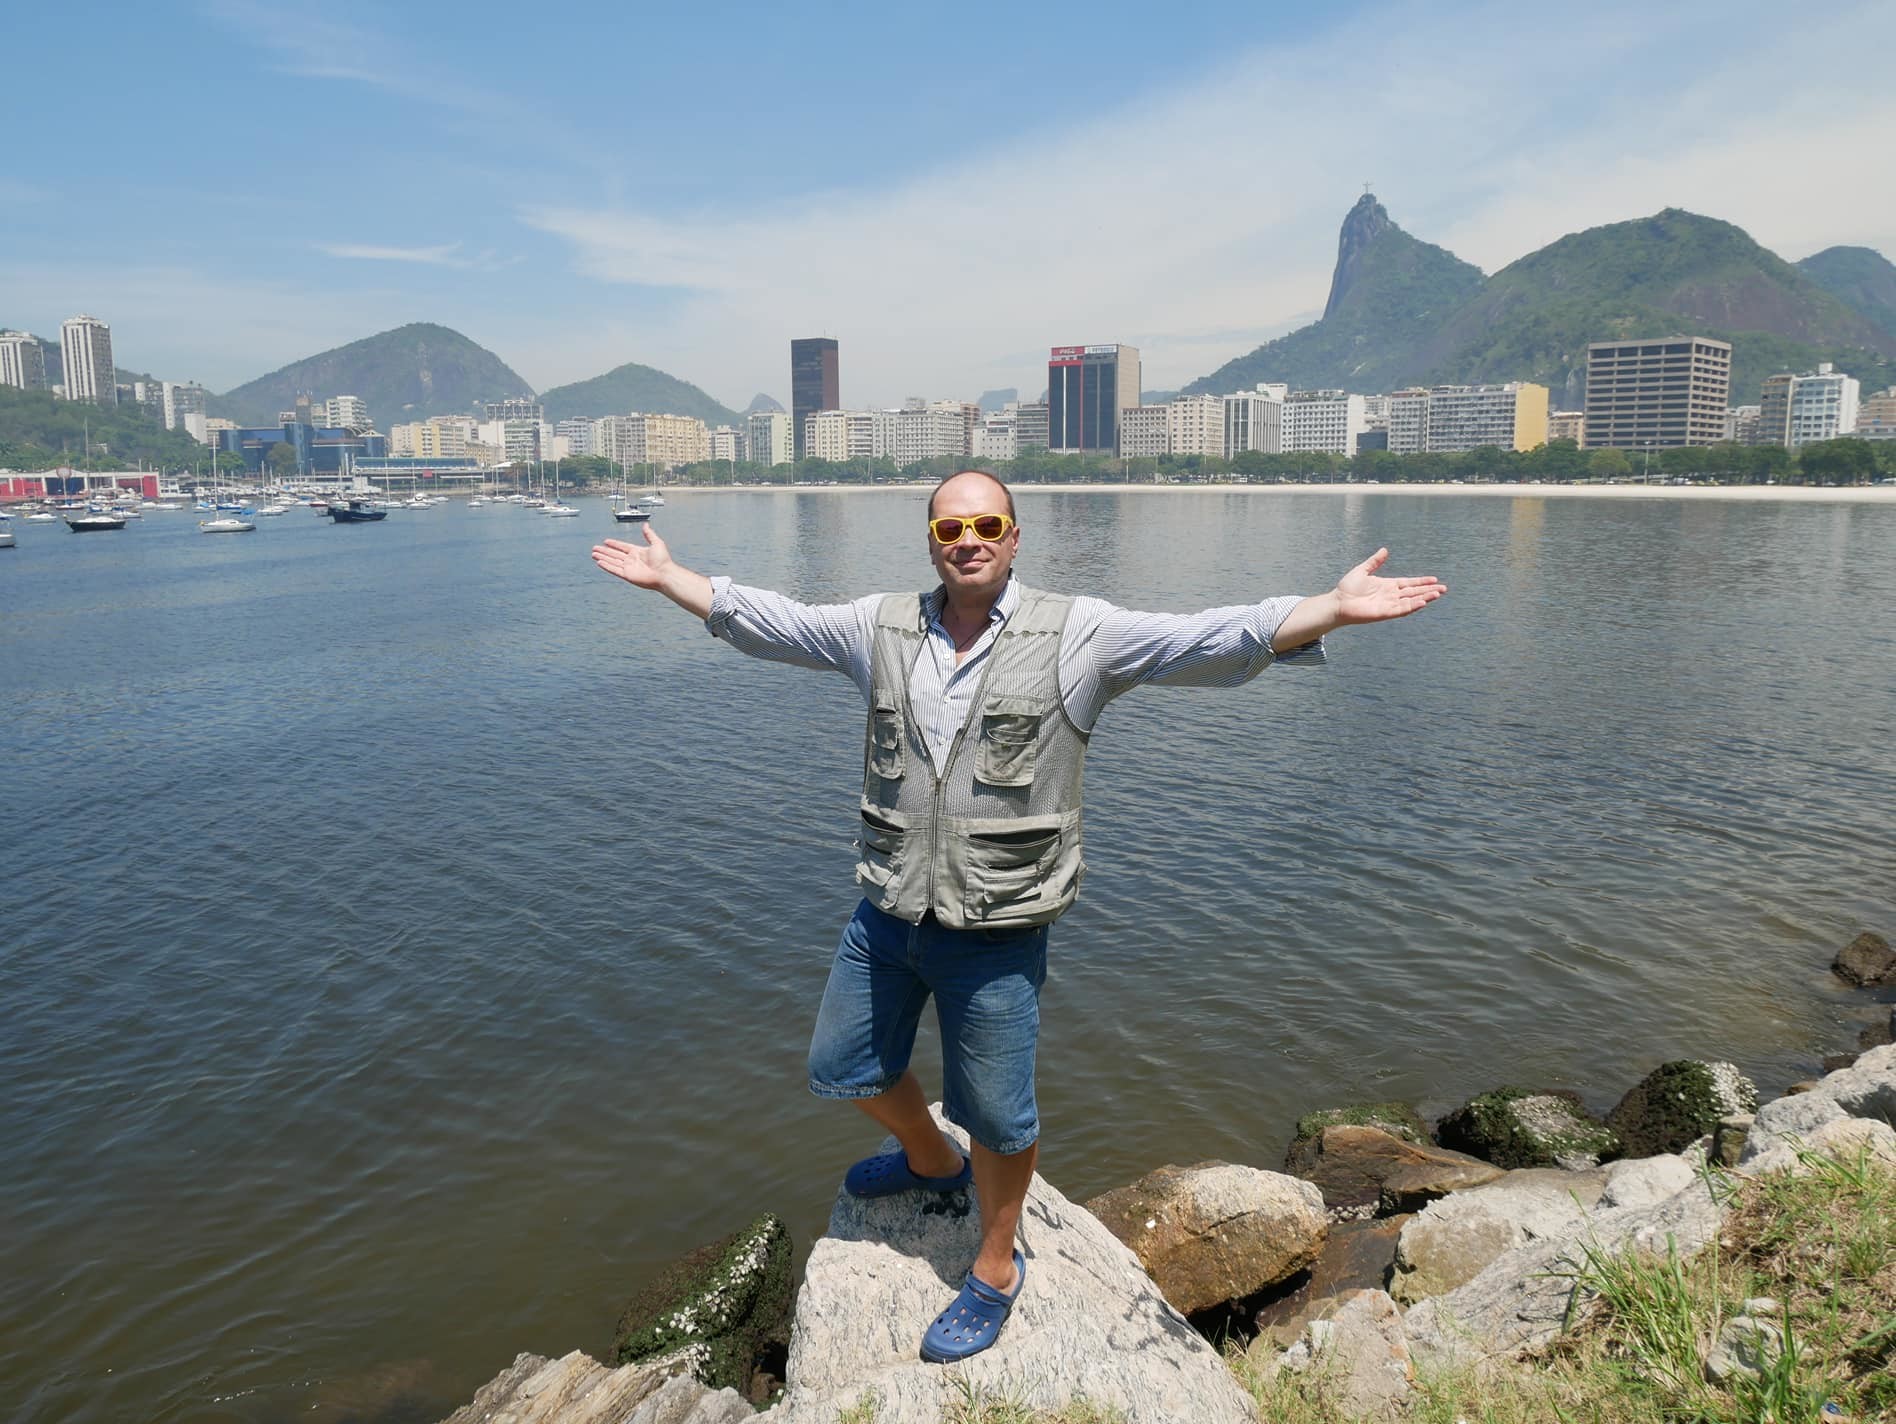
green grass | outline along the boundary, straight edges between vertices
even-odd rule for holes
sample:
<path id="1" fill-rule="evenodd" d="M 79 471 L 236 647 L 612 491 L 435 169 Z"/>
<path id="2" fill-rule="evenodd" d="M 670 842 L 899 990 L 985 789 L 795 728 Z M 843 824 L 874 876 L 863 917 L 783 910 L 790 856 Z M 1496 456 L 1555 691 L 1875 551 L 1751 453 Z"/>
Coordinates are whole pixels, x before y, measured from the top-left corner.
<path id="1" fill-rule="evenodd" d="M 1597 1299 L 1598 1310 L 1563 1336 L 1548 1357 L 1530 1365 L 1421 1375 L 1409 1417 L 1418 1424 L 1653 1424 L 1804 1424 L 1831 1401 L 1856 1421 L 1896 1419 L 1896 1169 L 1862 1155 L 1843 1159 L 1805 1155 L 1806 1172 L 1733 1184 L 1728 1215 L 1718 1241 L 1692 1261 L 1589 1250 L 1575 1272 L 1579 1286 Z M 1781 1307 L 1782 1349 L 1761 1376 L 1713 1383 L 1704 1378 L 1703 1358 L 1724 1325 L 1753 1297 L 1771 1297 Z M 1232 1366 L 1257 1402 L 1261 1424 L 1334 1424 L 1345 1417 L 1334 1403 L 1332 1381 L 1318 1370 L 1266 1379 L 1240 1356 Z"/>

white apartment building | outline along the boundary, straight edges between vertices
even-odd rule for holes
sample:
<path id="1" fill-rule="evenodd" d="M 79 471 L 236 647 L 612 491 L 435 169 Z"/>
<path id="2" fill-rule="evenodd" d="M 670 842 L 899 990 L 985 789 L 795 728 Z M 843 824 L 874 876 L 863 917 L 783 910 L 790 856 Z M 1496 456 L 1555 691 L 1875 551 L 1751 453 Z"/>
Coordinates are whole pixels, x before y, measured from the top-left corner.
<path id="1" fill-rule="evenodd" d="M 102 405 L 117 405 L 117 392 L 110 329 L 105 323 L 89 315 L 81 314 L 62 322 L 62 350 L 66 399 Z"/>
<path id="2" fill-rule="evenodd" d="M 1585 418 L 1584 411 L 1549 411 L 1548 441 L 1569 440 L 1578 445 L 1585 446 Z M 1757 407 L 1751 407 L 1754 413 Z"/>
<path id="3" fill-rule="evenodd" d="M 44 354 L 37 339 L 29 333 L 20 331 L 0 331 L 0 385 L 27 390 L 44 389 L 46 385 Z"/>
<path id="4" fill-rule="evenodd" d="M 1282 398 L 1261 385 L 1250 391 L 1223 396 L 1224 432 L 1224 453 L 1227 459 L 1245 452 L 1278 453 L 1282 447 Z"/>
<path id="5" fill-rule="evenodd" d="M 1119 454 L 1122 458 L 1149 458 L 1171 454 L 1171 407 L 1167 405 L 1139 405 L 1120 408 L 1118 424 Z"/>
<path id="6" fill-rule="evenodd" d="M 1831 363 L 1820 363 L 1816 371 L 1802 374 L 1782 373 L 1767 378 L 1762 385 L 1758 442 L 1783 445 L 1790 449 L 1856 432 L 1859 415 L 1860 384 L 1857 379 L 1836 371 Z"/>
<path id="7" fill-rule="evenodd" d="M 542 457 L 541 422 L 531 419 L 516 418 L 512 419 L 491 419 L 480 423 L 476 430 L 480 442 L 499 450 L 505 463 L 534 462 Z"/>
<path id="8" fill-rule="evenodd" d="M 391 457 L 412 457 L 415 453 L 415 434 L 418 423 L 403 422 L 392 426 L 388 432 L 388 450 Z"/>
<path id="9" fill-rule="evenodd" d="M 752 462 L 771 467 L 793 463 L 794 458 L 791 416 L 785 411 L 758 411 L 750 414 L 746 421 L 747 447 Z"/>
<path id="10" fill-rule="evenodd" d="M 1020 403 L 1017 409 L 1017 450 L 1023 453 L 1031 449 L 1047 450 L 1049 437 L 1049 404 L 1045 401 Z"/>
<path id="11" fill-rule="evenodd" d="M 1896 439 L 1896 385 L 1863 398 L 1860 404 L 1855 434 L 1861 438 L 1876 440 Z"/>
<path id="12" fill-rule="evenodd" d="M 1287 452 L 1320 451 L 1347 456 L 1355 455 L 1357 438 L 1365 428 L 1363 396 L 1338 390 L 1289 391 L 1282 405 L 1282 451 Z"/>
<path id="13" fill-rule="evenodd" d="M 894 415 L 900 412 L 880 412 L 829 410 L 816 412 L 805 418 L 804 447 L 806 456 L 837 462 L 875 454 L 878 415 Z"/>
<path id="14" fill-rule="evenodd" d="M 894 449 L 889 452 L 899 467 L 905 467 L 934 457 L 964 457 L 969 454 L 969 423 L 964 403 L 945 401 L 924 406 L 913 401 L 894 414 Z"/>
<path id="15" fill-rule="evenodd" d="M 592 445 L 594 453 L 615 463 L 629 465 L 643 463 L 643 426 L 631 416 L 606 416 L 593 421 Z"/>
<path id="16" fill-rule="evenodd" d="M 162 382 L 161 393 L 162 419 L 166 429 L 180 429 L 185 415 L 206 413 L 207 389 L 196 383 Z"/>
<path id="17" fill-rule="evenodd" d="M 709 458 L 709 432 L 703 421 L 694 417 L 665 414 L 635 414 L 631 418 L 643 424 L 644 462 L 674 469 L 685 465 L 702 462 Z"/>
<path id="18" fill-rule="evenodd" d="M 594 442 L 594 421 L 584 418 L 571 418 L 558 422 L 555 427 L 555 438 L 565 438 L 570 455 L 577 456 L 598 454 Z"/>
<path id="19" fill-rule="evenodd" d="M 373 425 L 364 400 L 352 395 L 331 397 L 324 404 L 321 419 L 326 427 L 363 431 L 372 429 Z"/>
<path id="20" fill-rule="evenodd" d="M 710 429 L 708 433 L 709 460 L 720 462 L 736 462 L 745 458 L 744 433 L 730 426 L 721 426 Z"/>
<path id="21" fill-rule="evenodd" d="M 1010 402 L 1000 411 L 986 414 L 973 433 L 971 456 L 975 461 L 992 462 L 1011 460 L 1018 455 L 1018 402 Z"/>
<path id="22" fill-rule="evenodd" d="M 470 422 L 435 419 L 418 423 L 411 427 L 414 434 L 411 453 L 417 457 L 439 459 L 465 458 L 468 452 Z"/>
<path id="23" fill-rule="evenodd" d="M 1392 393 L 1387 397 L 1387 421 L 1388 451 L 1393 454 L 1414 454 L 1424 452 L 1428 447 L 1429 417 L 1429 391 L 1425 388 L 1406 388 Z"/>
<path id="24" fill-rule="evenodd" d="M 1728 442 L 1743 445 L 1754 445 L 1758 443 L 1758 435 L 1762 409 L 1760 404 L 1749 404 L 1728 408 L 1726 415 L 1723 439 Z"/>
<path id="25" fill-rule="evenodd" d="M 1192 455 L 1222 457 L 1224 453 L 1224 409 L 1222 397 L 1200 395 L 1175 398 L 1168 406 L 1168 432 L 1171 456 Z"/>

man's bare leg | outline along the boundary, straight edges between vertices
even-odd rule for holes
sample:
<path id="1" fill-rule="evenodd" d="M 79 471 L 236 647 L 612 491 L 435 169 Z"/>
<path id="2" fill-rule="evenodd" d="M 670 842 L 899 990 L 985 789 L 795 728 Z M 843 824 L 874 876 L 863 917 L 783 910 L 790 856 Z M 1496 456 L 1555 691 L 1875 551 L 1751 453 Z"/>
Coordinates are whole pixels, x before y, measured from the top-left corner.
<path id="1" fill-rule="evenodd" d="M 977 1143 L 972 1145 L 973 1174 L 981 1209 L 982 1237 L 972 1274 L 1004 1293 L 1011 1293 L 1017 1285 L 1013 1256 L 1019 1219 L 1037 1162 L 1038 1143 L 1014 1154 L 995 1153 Z"/>
<path id="2" fill-rule="evenodd" d="M 935 1178 L 956 1176 L 962 1169 L 962 1158 L 957 1149 L 935 1123 L 918 1081 L 912 1071 L 906 1071 L 895 1085 L 881 1095 L 869 1098 L 852 1099 L 855 1105 L 898 1139 L 907 1158 L 909 1169 L 920 1176 Z M 1017 1219 L 1019 1204 L 1017 1200 L 1014 1213 Z"/>

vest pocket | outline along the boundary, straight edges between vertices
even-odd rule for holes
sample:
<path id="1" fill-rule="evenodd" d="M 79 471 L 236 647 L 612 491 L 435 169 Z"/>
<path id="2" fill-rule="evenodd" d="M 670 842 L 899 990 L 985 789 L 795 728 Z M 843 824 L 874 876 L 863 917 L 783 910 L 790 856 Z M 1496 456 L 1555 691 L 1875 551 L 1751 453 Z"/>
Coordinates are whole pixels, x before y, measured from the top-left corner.
<path id="1" fill-rule="evenodd" d="M 892 701 L 878 701 L 873 705 L 871 717 L 871 769 L 877 777 L 888 780 L 901 778 L 904 767 L 904 730 L 900 705 Z"/>
<path id="2" fill-rule="evenodd" d="M 900 869 L 905 838 L 905 830 L 887 814 L 864 807 L 861 814 L 862 830 L 856 844 L 858 855 L 855 878 L 859 884 L 878 890 L 885 888 Z"/>
<path id="3" fill-rule="evenodd" d="M 966 918 L 971 922 L 1013 917 L 1034 911 L 1049 892 L 1054 872 L 1059 862 L 1063 837 L 1058 817 L 1036 824 L 1029 822 L 991 831 L 970 831 L 966 841 Z"/>
<path id="4" fill-rule="evenodd" d="M 974 772 L 976 780 L 989 786 L 1030 786 L 1034 780 L 1041 721 L 1047 707 L 1044 699 L 1024 697 L 991 697 L 982 709 L 980 738 Z"/>

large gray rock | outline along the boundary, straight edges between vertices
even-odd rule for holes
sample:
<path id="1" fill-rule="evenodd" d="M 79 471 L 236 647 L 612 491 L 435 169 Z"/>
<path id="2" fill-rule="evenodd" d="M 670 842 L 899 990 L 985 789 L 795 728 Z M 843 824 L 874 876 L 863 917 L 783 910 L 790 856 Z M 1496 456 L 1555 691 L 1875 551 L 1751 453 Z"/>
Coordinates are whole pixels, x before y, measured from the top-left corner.
<path id="1" fill-rule="evenodd" d="M 1412 1303 L 1456 1289 L 1503 1256 L 1533 1242 L 1566 1234 L 1601 1197 L 1608 1179 L 1605 1168 L 1574 1172 L 1546 1169 L 1525 1169 L 1509 1173 L 1497 1181 L 1430 1203 L 1405 1226 L 1399 1239 L 1388 1290 L 1397 1300 Z"/>
<path id="2" fill-rule="evenodd" d="M 1707 1181 L 1697 1178 L 1687 1188 L 1655 1204 L 1590 1211 L 1566 1230 L 1505 1253 L 1460 1287 L 1422 1301 L 1408 1311 L 1404 1322 L 1409 1345 L 1418 1367 L 1449 1368 L 1539 1352 L 1555 1341 L 1570 1319 L 1582 1320 L 1598 1308 L 1598 1298 L 1578 1282 L 1590 1250 L 1614 1255 L 1629 1251 L 1661 1260 L 1673 1249 L 1683 1261 L 1693 1259 L 1717 1234 L 1722 1210 Z"/>
<path id="3" fill-rule="evenodd" d="M 613 1370 L 576 1351 L 556 1360 L 523 1353 L 508 1368 L 478 1391 L 474 1400 L 447 1418 L 446 1424 L 632 1424 L 738 1424 L 753 1417 L 750 1406 L 731 1389 L 713 1391 L 689 1375 L 672 1374 L 662 1365 L 626 1365 Z"/>
<path id="4" fill-rule="evenodd" d="M 1384 1291 L 1364 1289 L 1346 1294 L 1329 1317 L 1311 1322 L 1302 1337 L 1286 1351 L 1273 1357 L 1255 1342 L 1249 1358 L 1266 1378 L 1280 1370 L 1316 1371 L 1324 1414 L 1355 1420 L 1395 1420 L 1401 1418 L 1414 1388 L 1414 1371 L 1400 1309 Z"/>
<path id="5" fill-rule="evenodd" d="M 1023 1212 L 1021 1234 L 1027 1272 L 1024 1288 L 996 1344 L 963 1364 L 944 1367 L 919 1361 L 918 1343 L 929 1322 L 951 1302 L 978 1248 L 979 1204 L 972 1192 L 934 1198 L 915 1193 L 862 1202 L 839 1192 L 826 1235 L 814 1243 L 798 1298 L 783 1401 L 766 1416 L 773 1424 L 836 1424 L 837 1416 L 866 1397 L 876 1400 L 875 1424 L 937 1424 L 965 1389 L 1013 1399 L 1035 1409 L 1057 1409 L 1079 1398 L 1120 1411 L 1128 1424 L 1172 1424 L 1183 1419 L 1213 1424 L 1250 1424 L 1255 1410 L 1215 1351 L 1167 1302 L 1136 1259 L 1095 1217 L 1034 1176 Z M 966 1134 L 944 1127 L 965 1146 Z"/>
<path id="6" fill-rule="evenodd" d="M 1873 1118 L 1896 1126 L 1896 1045 L 1885 1045 L 1865 1051 L 1852 1066 L 1827 1075 L 1808 1092 L 1775 1100 L 1759 1108 L 1738 1162 L 1746 1170 L 1753 1159 L 1794 1139 L 1807 1139 L 1819 1126 L 1846 1116 Z"/>
<path id="7" fill-rule="evenodd" d="M 1183 1168 L 1167 1165 L 1085 1204 L 1116 1238 L 1131 1248 L 1171 1305 L 1188 1313 L 1249 1296 L 1291 1276 L 1314 1262 L 1325 1240 L 1327 1224 L 1323 1194 L 1311 1183 L 1285 1175 L 1216 1161 Z"/>
<path id="8" fill-rule="evenodd" d="M 1795 1176 L 1807 1175 L 1813 1168 L 1806 1158 L 1814 1154 L 1842 1162 L 1854 1162 L 1861 1153 L 1887 1165 L 1896 1166 L 1896 1130 L 1880 1120 L 1844 1116 L 1822 1124 L 1796 1142 L 1787 1141 L 1752 1158 L 1740 1170 L 1752 1177 L 1786 1172 Z"/>

